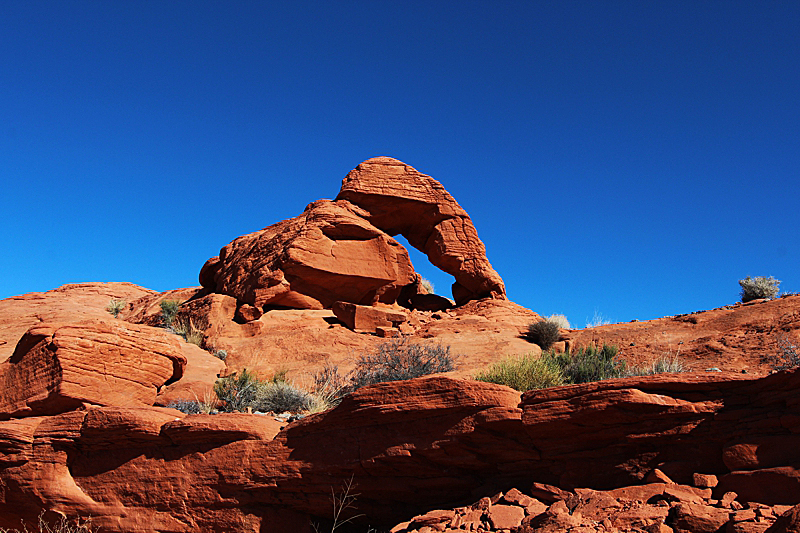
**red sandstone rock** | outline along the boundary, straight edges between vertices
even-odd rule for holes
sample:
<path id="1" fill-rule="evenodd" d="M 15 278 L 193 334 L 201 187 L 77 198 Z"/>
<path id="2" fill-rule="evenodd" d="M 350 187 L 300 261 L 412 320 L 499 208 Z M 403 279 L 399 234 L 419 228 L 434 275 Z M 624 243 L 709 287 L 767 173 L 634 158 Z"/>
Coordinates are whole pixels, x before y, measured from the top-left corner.
<path id="1" fill-rule="evenodd" d="M 509 529 L 514 528 L 520 525 L 525 515 L 524 509 L 518 506 L 497 504 L 498 505 L 492 505 L 488 511 L 487 516 L 488 521 L 491 526 L 496 529 Z"/>
<path id="2" fill-rule="evenodd" d="M 215 398 L 213 394 L 213 387 L 218 377 L 226 373 L 226 366 L 223 361 L 204 350 L 192 344 L 181 342 L 180 347 L 186 362 L 182 377 L 177 381 L 163 387 L 157 395 L 156 404 L 165 406 L 172 402 L 179 400 L 185 400 L 204 401 Z"/>
<path id="3" fill-rule="evenodd" d="M 356 332 L 363 333 L 376 333 L 378 328 L 396 328 L 407 319 L 406 315 L 401 312 L 369 306 L 364 306 L 340 301 L 333 304 L 331 308 L 336 317 L 340 320 L 350 329 Z"/>
<path id="4" fill-rule="evenodd" d="M 729 519 L 729 515 L 728 511 L 701 504 L 689 503 L 679 503 L 675 508 L 675 522 L 673 528 L 677 533 L 715 533 L 721 529 Z"/>
<path id="5" fill-rule="evenodd" d="M 232 296 L 241 304 L 248 304 L 261 308 L 265 306 L 310 309 L 329 308 L 336 300 L 368 305 L 379 302 L 394 303 L 402 287 L 417 280 L 406 249 L 391 237 L 362 218 L 359 210 L 348 203 L 320 200 L 309 205 L 301 215 L 238 238 L 223 248 L 219 256 L 211 259 L 204 265 L 200 275 L 201 285 L 216 293 Z"/>
<path id="6" fill-rule="evenodd" d="M 75 322 L 90 319 L 111 319 L 111 315 L 106 309 L 111 299 L 125 300 L 129 305 L 143 296 L 157 294 L 153 291 L 130 283 L 82 283 L 65 285 L 43 293 L 31 293 L 0 300 L 0 342 L 0 359 L 0 363 L 11 356 L 19 340 L 28 329 L 43 322 L 50 323 Z M 120 314 L 120 319 L 125 316 L 127 309 Z"/>
<path id="7" fill-rule="evenodd" d="M 337 200 L 346 200 L 364 210 L 364 218 L 390 235 L 403 234 L 410 244 L 425 253 L 432 264 L 455 277 L 453 296 L 458 304 L 485 297 L 505 298 L 505 289 L 501 279 L 491 266 L 486 256 L 485 249 L 468 215 L 438 181 L 393 158 L 378 157 L 362 162 L 344 178 Z"/>
<path id="8" fill-rule="evenodd" d="M 704 488 L 712 488 L 717 486 L 718 480 L 716 476 L 709 474 L 704 474 L 695 473 L 693 476 L 693 483 L 695 487 Z"/>
<path id="9" fill-rule="evenodd" d="M 800 504 L 793 507 L 781 515 L 769 529 L 766 529 L 767 533 L 800 533 Z"/>
<path id="10" fill-rule="evenodd" d="M 158 389 L 169 380 L 178 380 L 182 375 L 186 362 L 175 336 L 150 327 L 131 324 L 118 320 L 108 319 L 69 324 L 44 324 L 31 328 L 20 340 L 12 357 L 0 365 L 0 418 L 60 413 L 85 404 L 127 406 L 150 406 L 154 403 Z"/>
<path id="11" fill-rule="evenodd" d="M 770 371 L 769 358 L 778 353 L 778 338 L 782 335 L 796 344 L 800 343 L 800 323 L 797 319 L 800 302 L 800 295 L 789 295 L 747 306 L 731 305 L 712 310 L 645 321 L 613 324 L 579 330 L 570 330 L 565 333 L 571 347 L 605 343 L 618 345 L 621 355 L 628 363 L 646 365 L 667 354 L 677 355 L 688 371 L 701 372 L 713 366 L 725 371 L 763 375 Z"/>

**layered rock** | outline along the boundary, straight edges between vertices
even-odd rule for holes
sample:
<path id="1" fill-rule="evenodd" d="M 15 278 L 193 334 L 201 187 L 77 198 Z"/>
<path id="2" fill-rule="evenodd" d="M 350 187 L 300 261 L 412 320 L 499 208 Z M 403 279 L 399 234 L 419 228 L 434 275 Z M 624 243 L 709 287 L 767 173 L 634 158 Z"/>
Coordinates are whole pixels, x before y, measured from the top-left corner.
<path id="1" fill-rule="evenodd" d="M 6 466 L 0 472 L 0 515 L 10 522 L 22 517 L 31 520 L 44 507 L 72 515 L 91 515 L 103 531 L 309 531 L 309 520 L 322 521 L 330 516 L 330 494 L 349 481 L 358 495 L 358 509 L 372 525 L 390 525 L 431 510 L 467 505 L 484 495 L 531 487 L 526 495 L 550 506 L 560 498 L 567 507 L 557 509 L 529 526 L 578 527 L 569 493 L 586 500 L 584 515 L 605 507 L 596 491 L 642 484 L 655 469 L 678 482 L 720 478 L 717 487 L 690 490 L 666 483 L 651 484 L 657 491 L 629 498 L 655 506 L 656 499 L 666 502 L 665 510 L 630 508 L 618 520 L 651 520 L 655 525 L 667 510 L 680 530 L 691 531 L 692 520 L 709 520 L 720 527 L 731 520 L 735 500 L 742 509 L 757 509 L 748 493 L 756 484 L 761 505 L 792 505 L 800 501 L 800 490 L 792 487 L 794 460 L 790 453 L 767 459 L 756 451 L 734 467 L 750 469 L 732 472 L 725 462 L 732 450 L 747 446 L 757 449 L 772 439 L 786 439 L 788 451 L 800 424 L 795 408 L 800 401 L 800 371 L 756 379 L 724 375 L 633 378 L 543 390 L 523 395 L 502 386 L 437 377 L 374 385 L 348 396 L 337 408 L 290 424 L 271 440 L 269 426 L 261 427 L 259 415 L 228 417 L 177 415 L 168 421 L 169 410 L 91 408 L 50 417 L 0 422 L 0 446 Z M 492 524 L 513 524 L 521 512 L 500 508 L 485 517 Z M 516 495 L 517 504 L 506 500 L 498 505 L 528 508 L 536 503 Z M 738 475 L 769 470 L 771 477 L 753 477 L 741 484 Z M 725 516 L 704 507 L 724 509 Z"/>
<path id="2" fill-rule="evenodd" d="M 200 283 L 206 290 L 235 297 L 240 306 L 316 309 L 328 308 L 337 301 L 366 305 L 397 302 L 403 287 L 418 286 L 419 276 L 415 274 L 406 249 L 391 237 L 402 233 L 413 246 L 424 252 L 433 264 L 454 276 L 453 294 L 458 304 L 481 298 L 505 298 L 505 289 L 501 279 L 491 266 L 471 219 L 439 182 L 394 159 L 381 157 L 365 161 L 347 175 L 336 201 L 320 200 L 309 205 L 303 214 L 241 237 L 221 249 L 219 256 L 209 259 L 200 271 Z M 436 301 L 437 308 L 444 309 L 449 305 L 446 301 Z M 242 316 L 257 316 L 249 309 Z M 411 292 L 403 300 L 411 302 Z"/>
<path id="3" fill-rule="evenodd" d="M 568 343 L 573 346 L 608 343 L 618 345 L 623 357 L 630 363 L 646 365 L 663 356 L 678 356 L 687 370 L 699 371 L 714 368 L 725 371 L 764 373 L 773 365 L 780 364 L 781 341 L 800 345 L 800 295 L 788 295 L 774 300 L 755 300 L 744 304 L 738 303 L 711 310 L 650 320 L 606 325 L 567 332 Z"/>
<path id="4" fill-rule="evenodd" d="M 0 418 L 53 414 L 88 405 L 152 406 L 161 387 L 170 381 L 181 379 L 186 362 L 175 336 L 152 328 L 109 319 L 66 324 L 41 324 L 30 329 L 20 340 L 13 355 L 0 366 Z"/>
<path id="5" fill-rule="evenodd" d="M 487 297 L 505 298 L 504 284 L 487 259 L 485 248 L 468 214 L 438 181 L 395 159 L 388 157 L 376 157 L 361 163 L 345 177 L 337 199 L 347 200 L 366 211 L 365 218 L 374 225 L 391 235 L 402 234 L 410 244 L 424 253 L 433 265 L 454 276 L 453 296 L 459 305 L 468 301 Z"/>
<path id="6" fill-rule="evenodd" d="M 378 302 L 394 303 L 403 287 L 417 280 L 405 247 L 357 214 L 348 203 L 320 200 L 309 205 L 302 215 L 278 223 L 256 232 L 240 237 L 221 249 L 220 256 L 210 259 L 200 272 L 200 285 L 216 293 L 232 296 L 241 304 L 257 306 L 315 309 L 329 308 L 336 300 L 368 305 Z"/>
<path id="7" fill-rule="evenodd" d="M 133 284 L 120 282 L 104 283 L 89 283 L 69 284 L 44 292 L 35 292 L 0 300 L 0 361 L 6 360 L 13 352 L 18 341 L 28 329 L 43 322 L 52 323 L 75 322 L 88 319 L 103 319 L 111 316 L 106 309 L 112 299 L 122 300 L 129 304 L 141 298 L 157 294 L 156 292 Z"/>

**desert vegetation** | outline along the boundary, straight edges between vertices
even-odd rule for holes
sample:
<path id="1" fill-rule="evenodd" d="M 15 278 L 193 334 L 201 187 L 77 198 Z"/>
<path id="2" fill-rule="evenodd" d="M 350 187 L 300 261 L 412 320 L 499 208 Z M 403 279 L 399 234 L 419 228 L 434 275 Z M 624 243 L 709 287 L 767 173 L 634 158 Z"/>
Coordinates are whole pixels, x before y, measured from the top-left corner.
<path id="1" fill-rule="evenodd" d="M 114 318 L 118 318 L 119 313 L 124 309 L 126 305 L 126 301 L 122 299 L 112 298 L 109 303 L 106 309 Z"/>
<path id="2" fill-rule="evenodd" d="M 74 523 L 69 521 L 66 517 L 62 516 L 54 522 L 47 521 L 44 517 L 45 513 L 43 512 L 38 519 L 37 529 L 31 531 L 23 524 L 21 529 L 12 529 L 0 528 L 0 533 L 92 533 L 99 530 L 92 529 L 90 519 L 80 520 Z"/>
<path id="3" fill-rule="evenodd" d="M 162 320 L 164 327 L 170 328 L 180 308 L 181 302 L 176 300 L 165 299 L 160 302 Z"/>
<path id="4" fill-rule="evenodd" d="M 189 399 L 172 402 L 168 406 L 189 414 L 207 413 L 212 411 L 231 412 L 248 411 L 301 413 L 322 411 L 339 403 L 344 396 L 365 386 L 384 382 L 405 380 L 455 369 L 455 358 L 451 355 L 449 346 L 414 344 L 403 337 L 380 345 L 375 353 L 359 356 L 352 371 L 343 376 L 337 366 L 327 365 L 313 376 L 311 390 L 307 391 L 289 382 L 285 371 L 278 372 L 270 380 L 264 380 L 254 373 L 245 369 L 233 375 L 218 379 L 214 387 L 214 397 L 202 400 Z"/>
<path id="5" fill-rule="evenodd" d="M 601 349 L 591 345 L 569 353 L 556 353 L 550 350 L 537 357 L 532 354 L 504 359 L 492 365 L 486 370 L 475 375 L 476 380 L 506 385 L 520 391 L 524 391 L 570 384 L 576 384 L 622 377 L 683 371 L 683 364 L 677 354 L 668 354 L 643 367 L 629 367 L 619 356 L 618 347 L 611 345 L 604 345 Z"/>
<path id="6" fill-rule="evenodd" d="M 771 299 L 777 297 L 779 290 L 780 281 L 771 276 L 767 277 L 759 276 L 752 278 L 749 276 L 738 281 L 741 288 L 741 301 L 746 302 L 758 299 Z"/>
<path id="7" fill-rule="evenodd" d="M 525 336 L 528 341 L 538 345 L 544 350 L 548 350 L 553 344 L 559 340 L 560 336 L 560 326 L 557 320 L 546 319 L 538 322 L 531 323 Z"/>

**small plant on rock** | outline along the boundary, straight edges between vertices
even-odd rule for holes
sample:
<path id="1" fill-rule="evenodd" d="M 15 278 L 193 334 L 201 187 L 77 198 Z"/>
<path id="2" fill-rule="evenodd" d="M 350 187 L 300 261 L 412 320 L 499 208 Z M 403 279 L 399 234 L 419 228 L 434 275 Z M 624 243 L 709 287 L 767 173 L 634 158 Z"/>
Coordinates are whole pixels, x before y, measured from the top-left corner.
<path id="1" fill-rule="evenodd" d="M 432 282 L 424 278 L 421 278 L 420 284 L 423 289 L 425 290 L 426 294 L 435 294 L 434 290 L 434 286 Z"/>
<path id="2" fill-rule="evenodd" d="M 126 304 L 126 300 L 120 299 L 112 298 L 109 303 L 106 309 L 114 318 L 118 318 L 119 313 L 125 308 Z"/>
<path id="3" fill-rule="evenodd" d="M 190 317 L 182 316 L 172 318 L 170 329 L 185 339 L 189 343 L 202 347 L 204 339 L 204 331 L 196 326 Z"/>
<path id="4" fill-rule="evenodd" d="M 373 355 L 363 355 L 357 360 L 355 368 L 350 379 L 350 389 L 355 390 L 364 386 L 378 383 L 411 379 L 425 375 L 455 370 L 454 357 L 449 354 L 450 348 L 439 345 L 425 345 L 409 343 L 405 336 L 378 346 L 378 353 Z"/>
<path id="5" fill-rule="evenodd" d="M 541 321 L 530 324 L 526 336 L 527 340 L 540 346 L 544 350 L 548 349 L 560 339 L 559 325 L 557 322 L 546 319 Z"/>
<path id="6" fill-rule="evenodd" d="M 774 358 L 773 369 L 778 371 L 787 370 L 800 367 L 800 351 L 797 346 L 790 341 L 784 334 L 777 339 L 778 347 L 778 355 Z"/>
<path id="7" fill-rule="evenodd" d="M 160 305 L 162 312 L 162 319 L 164 326 L 168 328 L 172 326 L 174 320 L 180 308 L 181 302 L 174 300 L 167 300 L 169 299 L 160 301 Z"/>
<path id="8" fill-rule="evenodd" d="M 246 369 L 244 369 L 236 374 L 218 379 L 214 386 L 214 391 L 219 399 L 222 403 L 220 409 L 227 412 L 246 411 L 248 407 L 253 407 L 256 403 L 261 383 L 256 375 Z"/>
<path id="9" fill-rule="evenodd" d="M 570 329 L 570 324 L 566 316 L 562 314 L 554 314 L 549 316 L 546 320 L 553 323 L 558 324 L 559 328 L 566 329 Z"/>
<path id="10" fill-rule="evenodd" d="M 758 299 L 770 299 L 775 298 L 778 294 L 781 281 L 771 277 L 758 277 L 752 278 L 749 276 L 739 281 L 741 288 L 741 301 L 746 302 Z"/>

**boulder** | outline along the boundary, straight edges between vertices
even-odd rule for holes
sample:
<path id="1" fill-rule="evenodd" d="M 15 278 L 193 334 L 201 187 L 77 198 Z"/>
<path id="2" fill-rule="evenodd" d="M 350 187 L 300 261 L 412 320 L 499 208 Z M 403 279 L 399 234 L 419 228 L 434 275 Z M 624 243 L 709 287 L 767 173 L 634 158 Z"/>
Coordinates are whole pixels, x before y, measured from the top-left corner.
<path id="1" fill-rule="evenodd" d="M 208 260 L 200 272 L 201 285 L 212 292 L 232 296 L 242 305 L 311 309 L 328 308 L 338 300 L 367 305 L 379 302 L 394 303 L 402 288 L 417 279 L 405 248 L 394 239 L 360 216 L 362 212 L 345 201 L 319 200 L 309 205 L 301 215 L 238 238 L 221 249 L 219 256 Z"/>
<path id="2" fill-rule="evenodd" d="M 30 329 L 20 340 L 12 357 L 0 365 L 0 418 L 54 414 L 74 409 L 84 404 L 113 406 L 152 406 L 159 389 L 167 383 L 181 379 L 186 362 L 176 337 L 162 330 L 111 319 L 104 320 L 96 319 L 77 323 L 61 324 L 41 324 Z"/>
<path id="3" fill-rule="evenodd" d="M 388 157 L 376 157 L 361 163 L 344 178 L 337 200 L 346 200 L 364 210 L 364 218 L 390 235 L 402 234 L 410 244 L 424 253 L 433 265 L 454 276 L 453 296 L 459 306 L 470 300 L 485 298 L 505 298 L 504 284 L 487 259 L 485 248 L 468 214 L 438 181 L 395 159 Z"/>
<path id="4" fill-rule="evenodd" d="M 340 301 L 335 303 L 331 308 L 337 318 L 350 329 L 356 332 L 363 333 L 377 333 L 379 328 L 396 328 L 407 319 L 406 315 L 401 312 L 378 308 L 370 306 L 364 306 Z"/>

